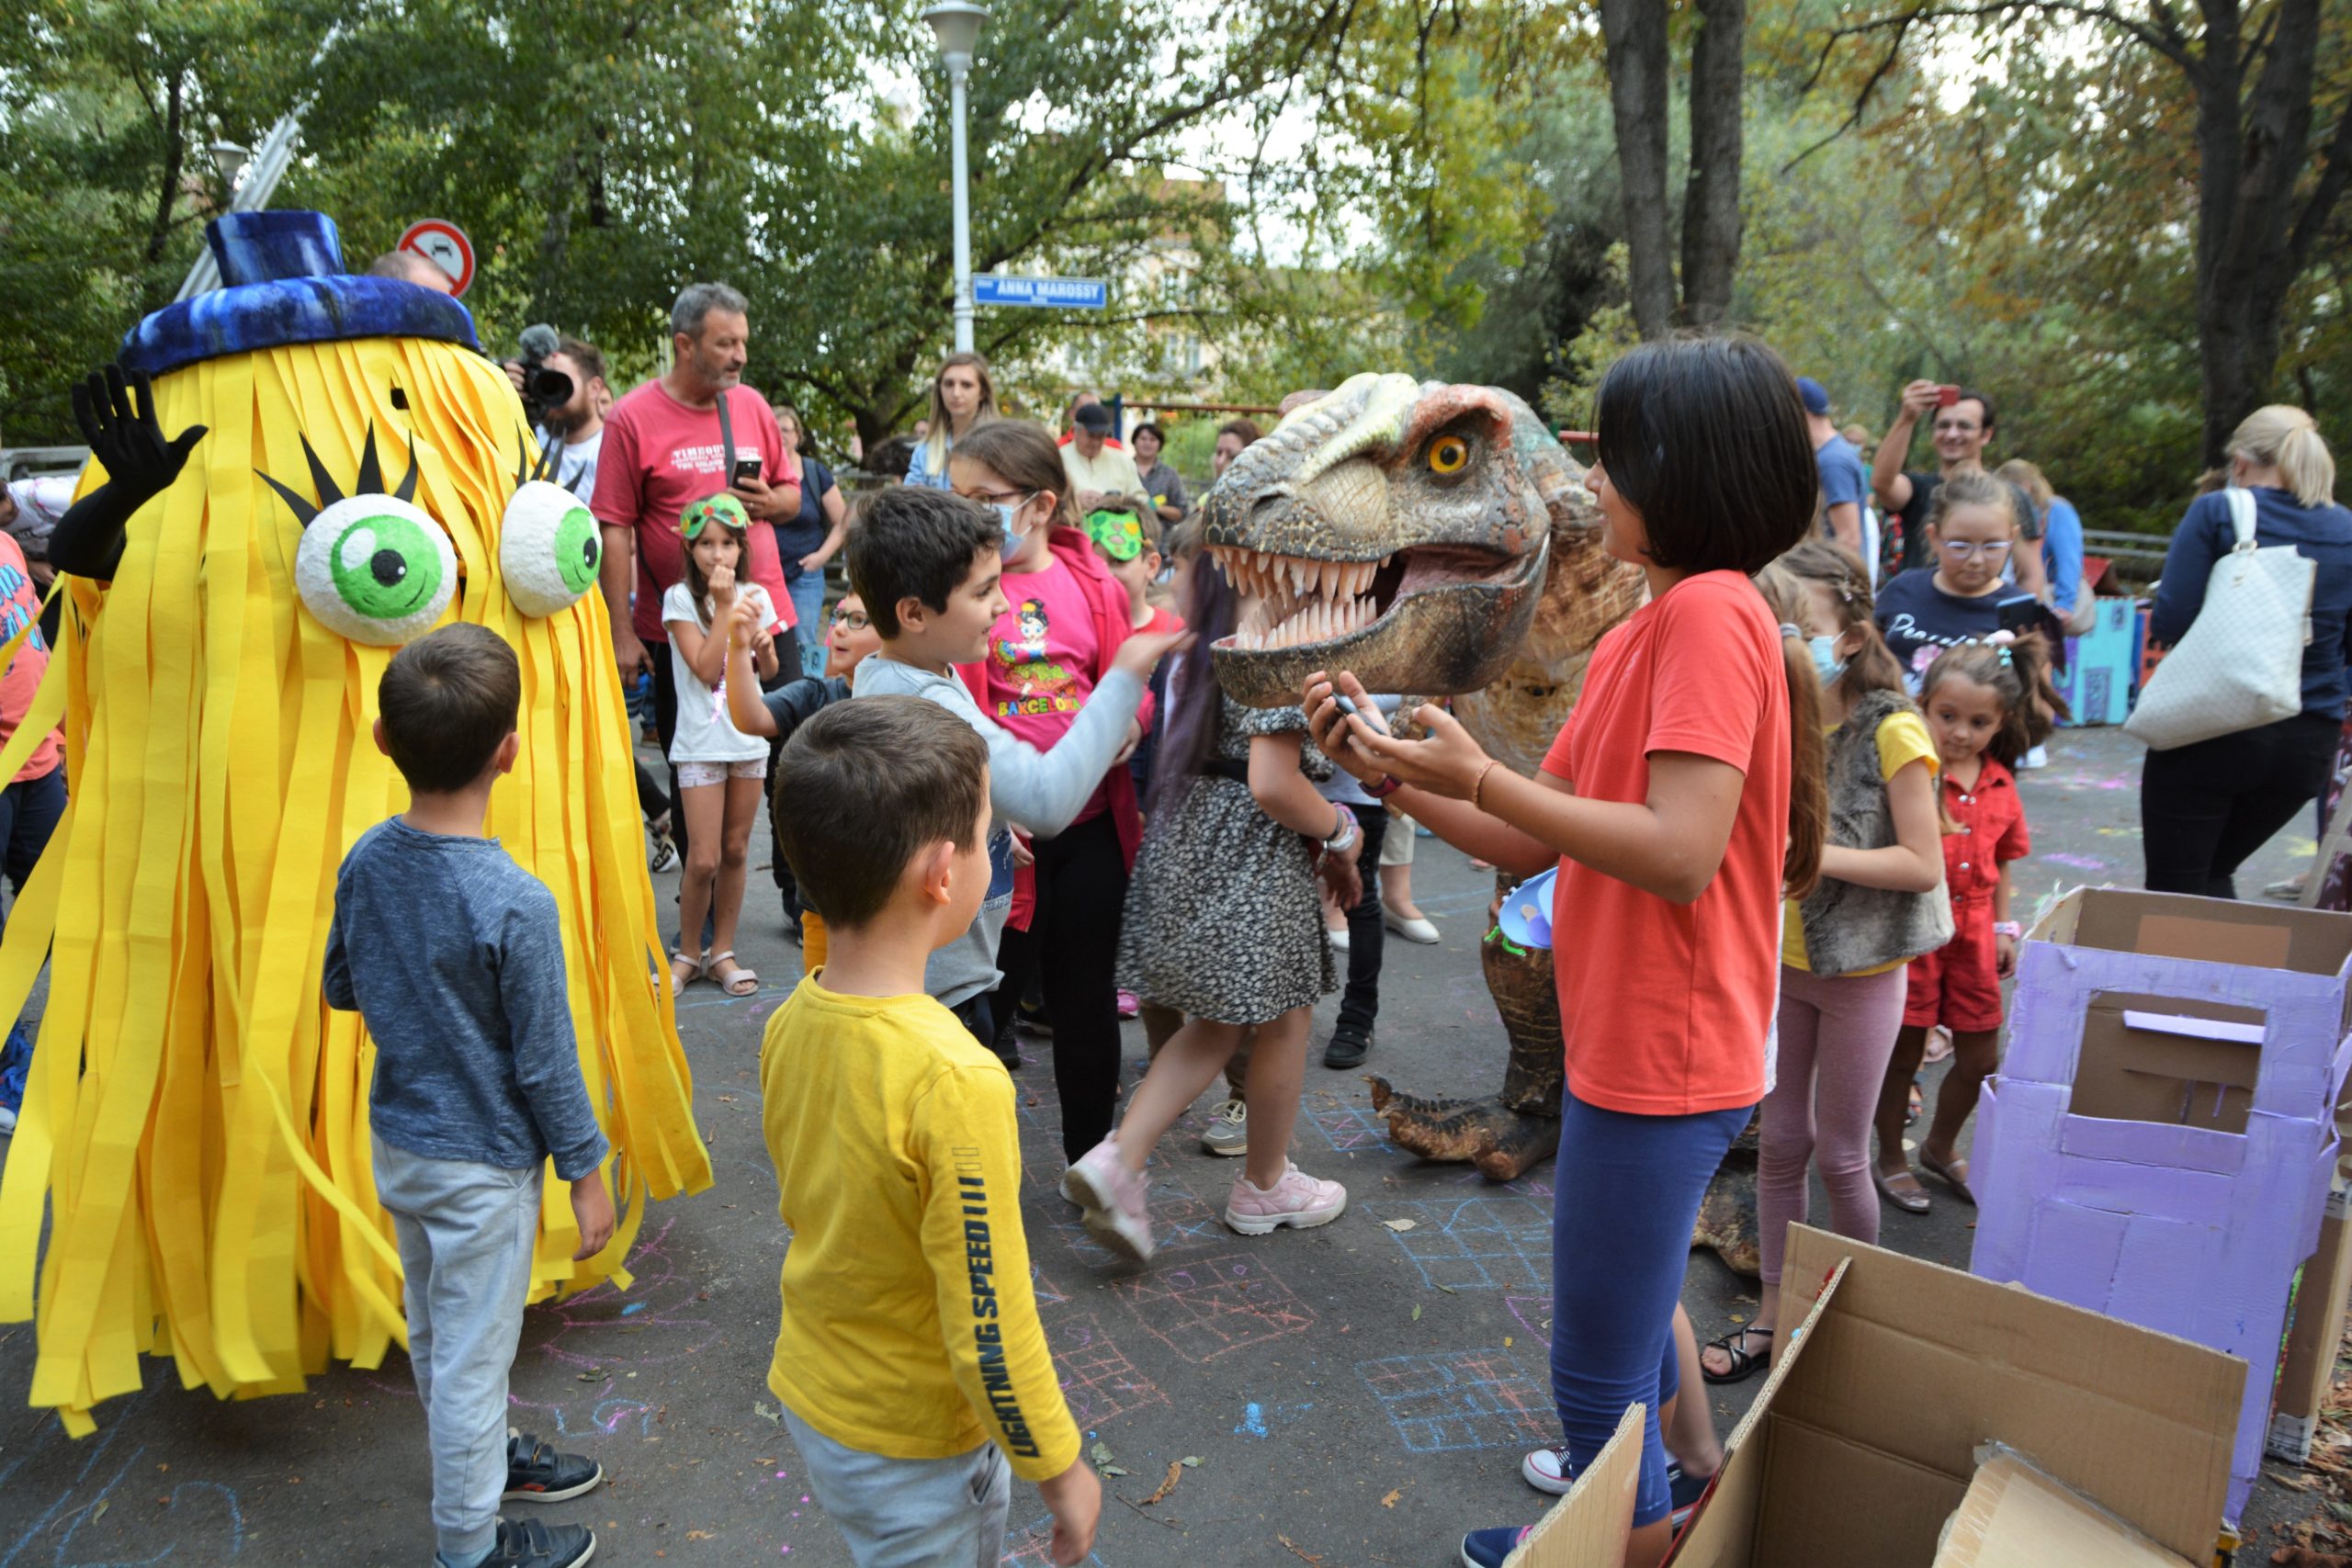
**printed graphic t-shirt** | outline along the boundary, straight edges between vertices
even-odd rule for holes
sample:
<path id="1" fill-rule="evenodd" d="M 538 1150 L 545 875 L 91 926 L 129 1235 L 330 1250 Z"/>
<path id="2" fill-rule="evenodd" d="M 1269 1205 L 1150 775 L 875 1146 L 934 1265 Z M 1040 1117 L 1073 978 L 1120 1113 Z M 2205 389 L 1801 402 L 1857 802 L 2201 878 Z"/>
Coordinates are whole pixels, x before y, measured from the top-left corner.
<path id="1" fill-rule="evenodd" d="M 28 714 L 47 666 L 49 650 L 38 623 L 40 606 L 21 547 L 13 536 L 0 532 L 0 644 L 32 627 L 0 679 L 0 746 L 4 746 Z M 54 728 L 36 745 L 27 761 L 12 782 L 27 782 L 44 777 L 56 769 L 61 760 L 58 730 Z"/>
<path id="2" fill-rule="evenodd" d="M 760 761 L 767 757 L 768 746 L 765 739 L 745 735 L 735 727 L 728 711 L 724 674 L 716 689 L 706 685 L 686 660 L 683 648 L 673 645 L 670 651 L 677 696 L 677 722 L 668 759 L 674 764 L 689 761 L 723 762 Z M 668 589 L 662 604 L 662 634 L 666 640 L 669 622 L 691 623 L 699 626 L 707 637 L 724 634 L 702 624 L 688 587 L 683 581 Z M 773 618 L 772 602 L 757 584 L 745 584 L 741 592 L 757 600 L 763 618 Z"/>
<path id="3" fill-rule="evenodd" d="M 988 716 L 1040 751 L 1049 751 L 1067 732 L 1092 691 L 1102 654 L 1095 600 L 1091 589 L 1057 557 L 1038 573 L 1005 573 L 1001 582 L 1008 608 L 991 627 L 985 660 Z M 1098 788 L 1074 821 L 1085 821 L 1106 808 L 1103 789 Z"/>
<path id="4" fill-rule="evenodd" d="M 1778 624 L 1751 583 L 1739 573 L 1718 570 L 1687 578 L 1603 637 L 1590 661 L 1580 701 L 1542 765 L 1586 799 L 1635 803 L 1647 799 L 1654 752 L 1689 753 L 1730 764 L 1745 777 L 1733 830 L 1716 875 L 1693 903 L 1682 907 L 1563 856 L 1555 886 L 1554 971 L 1561 1004 L 1568 1089 L 1589 1105 L 1632 1114 L 1682 1115 L 1753 1105 L 1766 1093 L 1765 1043 L 1772 1028 L 1779 982 L 1781 885 L 1789 807 L 1790 718 Z"/>
<path id="5" fill-rule="evenodd" d="M 1980 597 L 1962 597 L 1948 593 L 1935 584 L 1935 570 L 1924 568 L 1898 574 L 1883 584 L 1876 600 L 1874 618 L 1887 644 L 1904 668 L 1907 687 L 1916 696 L 1926 671 L 1947 648 L 1988 639 L 1998 630 L 2001 607 L 2030 601 L 2031 596 L 2007 583 Z"/>
<path id="6" fill-rule="evenodd" d="M 687 505 L 727 488 L 732 459 L 722 454 L 718 410 L 686 408 L 655 379 L 641 385 L 621 399 L 605 421 L 591 509 L 601 525 L 634 530 L 638 573 L 631 625 L 640 641 L 650 644 L 666 640 L 661 611 L 665 592 L 683 578 L 684 544 L 678 524 Z M 780 474 L 783 454 L 780 431 L 772 409 L 754 390 L 737 386 L 727 392 L 736 457 L 761 459 L 763 478 L 773 484 Z M 749 577 L 766 590 L 777 615 L 788 600 L 773 528 L 755 520 L 749 533 Z M 781 618 L 771 621 L 771 630 L 791 624 Z"/>

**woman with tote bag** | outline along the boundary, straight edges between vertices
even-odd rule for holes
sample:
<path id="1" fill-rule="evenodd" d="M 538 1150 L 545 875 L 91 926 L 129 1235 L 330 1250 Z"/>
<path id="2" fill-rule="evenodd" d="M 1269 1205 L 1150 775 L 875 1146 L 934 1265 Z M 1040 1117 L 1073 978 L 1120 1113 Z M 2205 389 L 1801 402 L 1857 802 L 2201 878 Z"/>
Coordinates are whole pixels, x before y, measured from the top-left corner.
<path id="1" fill-rule="evenodd" d="M 2308 412 L 2275 404 L 2256 412 L 2236 429 L 2229 446 L 2229 488 L 2193 502 L 2174 536 L 2152 612 L 2149 635 L 2175 648 L 2150 680 L 2128 728 L 2151 745 L 2141 784 L 2147 888 L 2233 899 L 2236 868 L 2316 796 L 2324 784 L 2346 711 L 2346 634 L 2352 631 L 2352 513 L 2333 501 L 2335 461 Z"/>

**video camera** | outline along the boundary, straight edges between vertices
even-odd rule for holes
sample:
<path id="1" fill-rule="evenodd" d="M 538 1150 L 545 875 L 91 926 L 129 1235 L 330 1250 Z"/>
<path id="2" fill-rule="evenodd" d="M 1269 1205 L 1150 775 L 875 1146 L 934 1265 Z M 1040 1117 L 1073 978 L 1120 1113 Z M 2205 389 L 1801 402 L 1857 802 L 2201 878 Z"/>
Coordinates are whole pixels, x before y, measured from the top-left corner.
<path id="1" fill-rule="evenodd" d="M 517 367 L 523 375 L 520 394 L 530 425 L 535 429 L 546 426 L 550 412 L 571 400 L 575 389 L 571 378 L 562 372 L 546 367 L 545 359 L 560 348 L 560 336 L 551 325 L 535 324 L 525 328 L 518 337 L 518 356 L 509 363 Z"/>

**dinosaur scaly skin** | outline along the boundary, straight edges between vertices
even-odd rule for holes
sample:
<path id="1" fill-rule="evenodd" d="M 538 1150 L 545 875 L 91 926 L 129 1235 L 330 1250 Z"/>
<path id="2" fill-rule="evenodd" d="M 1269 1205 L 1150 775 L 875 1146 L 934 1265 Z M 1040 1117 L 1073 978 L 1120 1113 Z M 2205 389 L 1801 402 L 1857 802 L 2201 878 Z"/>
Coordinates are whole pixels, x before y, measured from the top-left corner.
<path id="1" fill-rule="evenodd" d="M 1212 649 L 1213 668 L 1224 690 L 1247 705 L 1295 705 L 1311 671 L 1347 669 L 1371 691 L 1453 696 L 1453 712 L 1490 755 L 1532 775 L 1576 703 L 1594 646 L 1645 601 L 1642 572 L 1607 555 L 1583 471 L 1523 400 L 1498 389 L 1365 374 L 1293 411 L 1275 431 L 1240 454 L 1204 500 L 1204 544 L 1249 603 L 1237 633 Z M 1472 1161 L 1492 1180 L 1512 1179 L 1555 1150 L 1563 1081 L 1562 1032 L 1548 951 L 1518 953 L 1494 937 L 1482 945 L 1482 965 L 1510 1043 L 1500 1091 L 1476 1099 L 1418 1097 L 1371 1077 L 1373 1098 L 1398 1145 L 1430 1159 Z M 1697 1237 L 1733 1261 L 1753 1258 L 1753 1171 L 1741 1182 L 1727 1166 Z"/>

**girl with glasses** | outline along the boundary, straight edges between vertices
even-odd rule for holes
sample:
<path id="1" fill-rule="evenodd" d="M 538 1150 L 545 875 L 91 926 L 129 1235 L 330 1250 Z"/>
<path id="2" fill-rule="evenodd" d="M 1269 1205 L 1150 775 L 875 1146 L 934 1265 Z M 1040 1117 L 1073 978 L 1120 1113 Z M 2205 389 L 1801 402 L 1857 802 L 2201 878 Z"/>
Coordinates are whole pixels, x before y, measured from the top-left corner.
<path id="1" fill-rule="evenodd" d="M 1964 471 L 1947 478 L 1935 492 L 1927 526 L 1928 562 L 1888 580 L 1878 594 L 1875 619 L 1885 641 L 1904 668 L 1907 687 L 1916 695 L 1927 667 L 1948 648 L 1989 640 L 2002 627 L 2004 609 L 2033 606 L 2033 596 L 2004 580 L 2004 569 L 2017 545 L 2017 521 L 2008 486 L 1987 473 Z"/>

